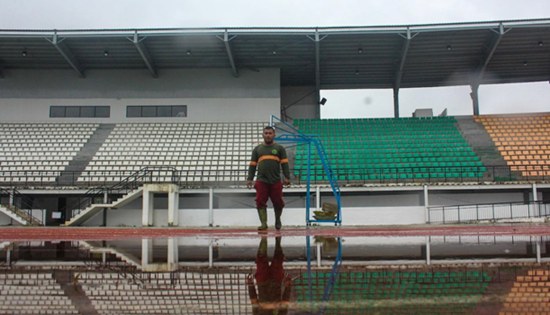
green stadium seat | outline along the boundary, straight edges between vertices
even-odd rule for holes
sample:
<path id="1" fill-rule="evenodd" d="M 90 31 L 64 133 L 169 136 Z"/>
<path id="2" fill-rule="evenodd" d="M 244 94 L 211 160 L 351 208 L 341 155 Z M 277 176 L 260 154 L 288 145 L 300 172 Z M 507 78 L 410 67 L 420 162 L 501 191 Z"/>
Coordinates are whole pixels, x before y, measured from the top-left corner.
<path id="1" fill-rule="evenodd" d="M 294 125 L 306 134 L 318 134 L 324 145 L 333 166 L 345 180 L 398 180 L 421 179 L 430 180 L 435 178 L 445 180 L 461 180 L 467 174 L 469 178 L 477 178 L 482 176 L 486 169 L 456 127 L 456 121 L 454 117 L 433 117 L 429 118 L 404 118 L 340 119 L 300 119 Z M 308 163 L 301 153 L 295 163 L 300 169 Z M 363 169 L 362 175 L 351 170 Z M 469 167 L 480 167 L 474 171 L 466 169 Z M 305 149 L 301 149 L 297 152 L 305 153 Z"/>

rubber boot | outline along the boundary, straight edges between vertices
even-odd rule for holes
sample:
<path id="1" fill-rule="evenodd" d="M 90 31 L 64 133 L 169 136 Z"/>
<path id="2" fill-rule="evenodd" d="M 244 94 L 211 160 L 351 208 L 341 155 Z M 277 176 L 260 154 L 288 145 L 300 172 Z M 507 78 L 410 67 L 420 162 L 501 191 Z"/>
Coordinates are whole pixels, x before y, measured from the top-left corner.
<path id="1" fill-rule="evenodd" d="M 267 237 L 262 237 L 259 245 L 257 255 L 260 256 L 267 256 L 268 245 L 267 242 Z"/>
<path id="2" fill-rule="evenodd" d="M 283 251 L 281 245 L 281 238 L 282 237 L 278 236 L 274 239 L 276 240 L 275 245 L 274 254 L 274 258 L 277 257 L 283 257 Z"/>
<path id="3" fill-rule="evenodd" d="M 280 230 L 282 226 L 281 219 L 282 212 L 283 210 L 282 208 L 278 209 L 276 209 L 278 208 L 274 209 L 276 222 L 275 221 L 275 226 L 277 230 Z"/>
<path id="4" fill-rule="evenodd" d="M 268 228 L 267 223 L 267 209 L 265 208 L 259 208 L 261 209 L 257 209 L 257 210 L 261 225 L 258 228 L 258 230 L 265 230 Z"/>

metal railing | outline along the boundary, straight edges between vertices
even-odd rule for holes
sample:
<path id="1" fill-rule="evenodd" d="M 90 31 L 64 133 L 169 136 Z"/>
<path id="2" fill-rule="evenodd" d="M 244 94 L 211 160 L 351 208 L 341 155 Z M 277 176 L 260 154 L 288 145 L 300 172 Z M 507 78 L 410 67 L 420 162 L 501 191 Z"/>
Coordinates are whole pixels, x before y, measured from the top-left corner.
<path id="1" fill-rule="evenodd" d="M 511 171 L 510 167 L 504 166 L 493 166 L 489 167 L 483 166 L 468 166 L 458 167 L 442 166 L 422 167 L 413 166 L 409 167 L 353 168 L 342 168 L 334 167 L 334 171 L 340 183 L 344 184 L 363 183 L 427 183 L 456 182 L 460 183 L 481 182 L 493 182 L 497 183 L 517 181 L 539 181 L 550 180 L 550 176 L 525 176 L 518 172 Z M 319 168 L 312 168 L 311 173 L 312 181 L 327 181 L 323 178 L 323 171 Z M 306 170 L 301 168 L 295 168 L 294 173 L 298 180 L 304 180 L 306 172 Z"/>
<path id="2" fill-rule="evenodd" d="M 496 203 L 462 205 L 438 206 L 428 207 L 428 223 L 469 223 L 483 221 L 490 221 L 509 220 L 529 218 L 538 218 L 550 216 L 550 201 L 533 201 L 529 202 L 518 202 Z"/>
<path id="3" fill-rule="evenodd" d="M 15 188 L 8 189 L 4 188 L 0 188 L 0 204 L 20 217 L 24 219 L 31 224 L 36 225 L 42 225 L 41 220 L 33 216 L 33 198 L 30 197 L 21 193 Z"/>
<path id="4" fill-rule="evenodd" d="M 120 180 L 113 184 L 91 189 L 79 197 L 77 202 L 70 207 L 74 216 L 91 205 L 99 203 L 105 203 L 105 198 L 106 194 L 108 199 L 112 194 L 123 195 L 127 194 L 136 189 L 144 184 L 163 182 L 177 183 L 177 170 L 172 167 L 146 167 L 136 172 L 135 172 L 128 176 L 123 178 L 121 176 Z M 112 200 L 107 200 L 107 203 L 112 202 Z"/>
<path id="5" fill-rule="evenodd" d="M 339 167 L 332 164 L 332 173 L 340 185 L 374 184 L 413 183 L 477 183 L 481 182 L 502 183 L 521 181 L 522 182 L 539 182 L 550 181 L 550 175 L 531 176 L 524 175 L 505 166 L 453 167 L 409 167 L 357 168 Z M 79 188 L 104 187 L 114 185 L 142 171 L 118 170 L 96 170 L 98 171 L 64 172 L 63 180 L 51 171 L 0 171 L 0 186 L 7 187 L 27 188 L 32 187 L 75 187 Z M 221 187 L 244 186 L 246 182 L 247 166 L 239 166 L 234 168 L 220 167 L 216 169 L 203 169 L 199 167 L 191 170 L 180 170 L 173 167 L 153 166 L 145 166 L 149 169 L 159 169 L 153 177 L 151 172 L 150 181 L 167 182 L 173 182 L 187 188 Z M 312 167 L 310 175 L 310 183 L 315 184 L 330 185 L 324 169 Z M 294 167 L 290 169 L 293 177 L 293 183 L 301 185 L 307 183 L 306 169 Z"/>

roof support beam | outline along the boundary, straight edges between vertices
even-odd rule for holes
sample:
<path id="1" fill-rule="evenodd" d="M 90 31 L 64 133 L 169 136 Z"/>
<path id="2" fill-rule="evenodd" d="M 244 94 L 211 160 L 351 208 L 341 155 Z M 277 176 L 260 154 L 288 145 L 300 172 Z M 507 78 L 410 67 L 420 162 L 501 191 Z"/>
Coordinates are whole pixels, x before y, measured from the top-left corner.
<path id="1" fill-rule="evenodd" d="M 398 88 L 400 88 L 404 70 L 404 68 L 408 54 L 410 43 L 413 37 L 411 34 L 410 28 L 408 26 L 407 29 L 406 34 L 404 37 L 405 40 L 401 51 L 401 58 L 399 67 L 396 74 L 395 79 L 394 88 L 400 89 Z"/>
<path id="2" fill-rule="evenodd" d="M 394 117 L 397 118 L 399 117 L 399 91 L 401 84 L 405 65 L 408 54 L 410 43 L 413 37 L 409 27 L 407 27 L 406 35 L 404 36 L 405 40 L 402 48 L 401 55 L 400 64 L 395 76 L 394 89 L 393 87 L 394 111 Z M 402 36 L 404 35 L 399 35 Z"/>
<path id="3" fill-rule="evenodd" d="M 314 117 L 319 119 L 320 117 L 320 87 L 321 83 L 320 72 L 320 39 L 318 29 L 316 29 L 315 32 L 315 37 L 314 41 L 315 45 L 315 106 Z"/>
<path id="4" fill-rule="evenodd" d="M 475 80 L 474 84 L 480 84 L 488 65 L 490 62 L 500 42 L 504 35 L 508 31 L 504 31 L 504 26 L 500 22 L 498 31 L 494 31 L 495 35 L 491 39 L 490 43 L 486 46 L 490 48 L 487 53 L 482 60 L 480 65 L 477 70 L 477 77 Z"/>
<path id="5" fill-rule="evenodd" d="M 484 75 L 489 64 L 498 46 L 506 32 L 502 23 L 500 23 L 498 30 L 494 31 L 495 35 L 491 38 L 490 42 L 487 46 L 489 48 L 486 54 L 480 64 L 470 85 L 471 87 L 471 91 L 470 95 L 472 99 L 473 111 L 474 115 L 479 115 L 479 99 L 478 90 L 481 83 Z"/>
<path id="6" fill-rule="evenodd" d="M 321 89 L 320 64 L 320 41 L 326 38 L 328 35 L 321 37 L 319 33 L 318 28 L 316 28 L 313 39 L 310 35 L 306 35 L 306 37 L 313 41 L 315 46 L 315 95 L 314 118 L 320 118 L 320 106 L 325 104 L 321 104 L 320 89 Z"/>
<path id="7" fill-rule="evenodd" d="M 229 37 L 227 29 L 225 29 L 223 39 L 226 51 L 229 61 L 230 65 L 232 69 L 232 73 L 234 77 L 238 77 L 239 73 L 235 63 L 230 44 L 230 41 L 236 37 L 236 35 L 231 37 Z"/>
<path id="8" fill-rule="evenodd" d="M 51 40 L 47 38 L 47 40 L 51 42 L 58 51 L 72 68 L 78 73 L 79 77 L 80 77 L 84 78 L 85 76 L 81 66 L 80 65 L 78 61 L 74 56 L 69 48 L 63 42 L 64 39 L 59 39 L 57 32 L 55 32 L 52 39 Z"/>
<path id="9" fill-rule="evenodd" d="M 143 40 L 146 38 L 144 37 L 140 39 L 136 30 L 132 39 L 129 38 L 132 42 L 139 53 L 151 74 L 154 78 L 158 78 L 158 73 L 155 66 L 153 61 L 149 53 L 147 48 L 143 42 Z"/>

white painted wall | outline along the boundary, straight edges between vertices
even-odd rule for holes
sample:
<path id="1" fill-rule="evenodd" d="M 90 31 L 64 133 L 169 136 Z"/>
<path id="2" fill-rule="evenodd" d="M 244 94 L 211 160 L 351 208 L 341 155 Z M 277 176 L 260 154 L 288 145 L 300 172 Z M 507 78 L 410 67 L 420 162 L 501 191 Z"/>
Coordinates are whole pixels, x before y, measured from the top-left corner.
<path id="1" fill-rule="evenodd" d="M 452 205 L 478 204 L 485 203 L 517 202 L 523 202 L 524 191 L 518 190 L 511 190 L 493 191 L 480 190 L 471 192 L 457 191 L 441 191 L 437 192 L 431 191 L 429 193 L 429 206 Z"/>
<path id="2" fill-rule="evenodd" d="M 229 70 L 209 69 L 199 70 L 162 70 L 157 79 L 140 70 L 96 70 L 87 72 L 86 78 L 78 78 L 73 72 L 56 70 L 20 70 L 7 73 L 0 83 L 0 108 L 2 112 L 0 122 L 95 122 L 112 123 L 128 121 L 133 122 L 147 121 L 196 122 L 229 122 L 268 121 L 272 114 L 280 117 L 280 81 L 278 69 L 261 69 L 257 71 L 241 71 L 239 77 L 234 78 Z M 125 118 L 127 105 L 188 105 L 188 117 L 160 118 Z M 49 118 L 49 109 L 51 105 L 90 105 L 111 106 L 111 118 Z"/>
<path id="3" fill-rule="evenodd" d="M 316 103 L 315 86 L 301 86 L 299 87 L 281 87 L 281 110 L 285 110 L 286 114 L 290 121 L 299 118 L 318 118 L 319 108 L 320 105 Z"/>
<path id="4" fill-rule="evenodd" d="M 342 207 L 342 226 L 388 225 L 392 225 L 421 224 L 425 223 L 425 215 L 424 207 Z M 231 225 L 246 224 L 246 226 L 257 226 L 259 222 L 255 209 L 243 209 L 233 215 L 227 216 L 224 211 L 216 210 L 214 216 L 214 224 L 222 226 Z M 306 226 L 306 214 L 304 208 L 285 208 L 283 213 L 282 220 L 283 226 Z M 272 226 L 275 220 L 273 210 L 268 208 L 268 223 Z M 324 222 L 322 223 L 311 223 L 323 226 L 333 226 L 333 224 Z M 185 213 L 179 215 L 185 216 Z"/>
<path id="5" fill-rule="evenodd" d="M 7 225 L 11 224 L 12 221 L 11 221 L 10 217 L 3 213 L 0 213 L 0 226 Z"/>
<path id="6" fill-rule="evenodd" d="M 351 207 L 342 209 L 342 226 L 389 225 L 425 224 L 425 214 L 424 207 Z M 256 210 L 252 208 L 244 209 L 213 209 L 213 227 L 255 227 L 259 225 L 259 221 Z M 115 210 L 109 210 L 107 220 L 109 226 L 141 226 L 141 209 L 119 209 Z M 209 209 L 179 209 L 179 227 L 207 227 L 209 223 Z M 306 225 L 305 208 L 285 208 L 282 217 L 283 226 L 302 227 Z M 154 226 L 167 226 L 167 209 L 154 209 Z M 86 226 L 98 226 L 103 215 L 98 215 L 85 223 Z M 271 207 L 268 211 L 268 223 L 270 227 L 274 227 L 275 217 Z M 334 226 L 330 223 L 311 223 L 323 226 Z"/>
<path id="7" fill-rule="evenodd" d="M 403 187 L 388 187 L 376 192 L 376 187 L 358 191 L 351 191 L 344 186 L 342 193 L 342 225 L 347 226 L 354 225 L 423 224 L 426 216 L 424 207 L 422 187 L 412 187 L 402 190 Z M 450 206 L 459 204 L 463 205 L 475 203 L 481 204 L 522 201 L 525 193 L 531 191 L 531 186 L 519 185 L 504 189 L 498 186 L 490 189 L 484 186 L 453 187 L 456 190 L 450 190 L 450 186 L 429 187 L 429 206 L 434 207 L 442 205 Z M 213 212 L 215 226 L 234 226 L 257 227 L 258 220 L 255 208 L 253 191 L 238 189 L 231 191 L 214 189 Z M 209 223 L 209 195 L 207 190 L 182 189 L 180 193 L 179 206 L 179 226 L 196 226 L 207 227 Z M 283 215 L 283 224 L 293 226 L 305 226 L 305 189 L 295 190 L 285 190 L 285 201 L 287 205 Z M 108 210 L 107 222 L 108 226 L 141 226 L 141 214 L 142 199 L 138 198 L 123 208 Z M 156 195 L 154 205 L 154 226 L 166 226 L 168 201 L 165 195 Z M 50 194 L 34 196 L 36 204 L 51 211 L 57 211 L 58 200 Z M 103 214 L 101 212 L 84 224 L 90 226 L 102 225 Z M 333 197 L 323 188 L 320 202 L 334 202 Z M 526 216 L 527 212 L 520 205 L 515 212 L 515 216 Z M 0 213 L 0 225 L 10 224 L 9 218 Z M 508 209 L 499 209 L 498 217 L 510 217 Z M 273 225 L 274 219 L 271 204 L 268 221 Z M 316 201 L 314 193 L 311 200 L 313 210 Z M 436 220 L 438 213 L 431 211 L 432 219 Z M 67 199 L 67 204 L 74 204 L 72 197 Z M 464 211 L 464 216 L 473 216 Z M 540 189 L 548 189 L 542 184 Z M 530 216 L 537 213 L 529 212 Z M 453 219 L 451 214 L 447 219 Z"/>
<path id="8" fill-rule="evenodd" d="M 0 212 L 0 226 L 5 225 L 13 225 L 18 226 L 22 225 L 18 222 L 19 221 L 13 220 L 6 214 L 2 212 Z M 45 222 L 46 218 L 46 210 L 42 209 L 32 209 L 31 211 L 31 215 L 35 218 L 39 220 L 41 222 Z"/>

